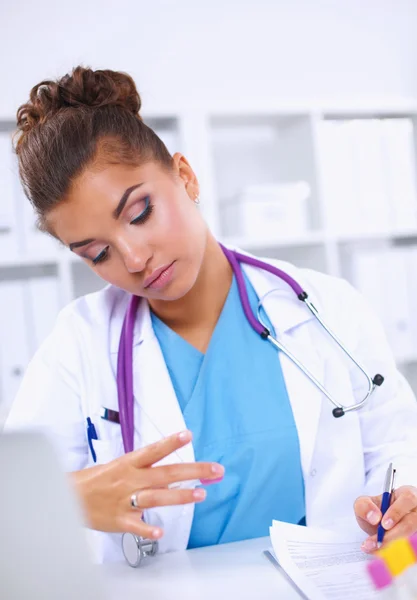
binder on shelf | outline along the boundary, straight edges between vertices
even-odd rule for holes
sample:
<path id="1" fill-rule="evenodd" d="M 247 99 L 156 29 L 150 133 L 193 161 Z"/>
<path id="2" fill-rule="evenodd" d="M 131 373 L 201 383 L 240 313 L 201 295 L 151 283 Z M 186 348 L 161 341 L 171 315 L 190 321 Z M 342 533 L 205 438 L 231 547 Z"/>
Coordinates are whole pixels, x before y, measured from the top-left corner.
<path id="1" fill-rule="evenodd" d="M 15 204 L 13 180 L 14 180 L 14 169 L 15 165 L 12 147 L 12 143 L 11 134 L 7 132 L 0 132 L 0 187 L 1 191 L 0 196 L 0 252 L 9 257 L 17 256 L 19 251 L 17 229 L 17 213 Z"/>
<path id="2" fill-rule="evenodd" d="M 30 345 L 29 338 L 30 324 L 27 311 L 27 282 L 20 280 L 0 282 L 0 333 L 2 342 L 0 346 L 0 363 L 1 367 L 0 384 L 0 400 L 2 407 L 2 412 L 7 411 L 17 393 L 30 357 Z"/>
<path id="3" fill-rule="evenodd" d="M 412 119 L 406 118 L 396 118 L 394 119 L 385 119 L 381 121 L 385 183 L 390 202 L 392 229 L 397 230 L 417 229 L 417 176 L 416 172 L 417 156 L 414 135 L 414 129 Z"/>
<path id="4" fill-rule="evenodd" d="M 48 255 L 55 256 L 59 254 L 61 250 L 59 242 L 48 234 L 39 230 L 36 223 L 37 219 L 33 208 L 29 200 L 25 195 L 22 187 L 20 181 L 16 179 L 15 184 L 17 202 L 22 215 L 21 251 L 23 255 L 38 256 L 43 256 Z"/>
<path id="5" fill-rule="evenodd" d="M 408 277 L 409 250 L 405 248 L 394 248 L 389 250 L 379 251 L 358 251 L 352 255 L 352 281 L 354 285 L 368 300 L 372 308 L 380 319 L 397 362 L 407 362 L 414 359 L 417 355 L 417 339 L 414 334 L 416 314 L 410 299 Z"/>
<path id="6" fill-rule="evenodd" d="M 167 149 L 170 153 L 172 155 L 179 150 L 178 143 L 178 135 L 176 129 L 172 128 L 166 128 L 162 129 L 155 129 L 155 132 L 165 145 Z"/>
<path id="7" fill-rule="evenodd" d="M 358 119 L 351 122 L 354 140 L 354 171 L 357 183 L 357 195 L 355 199 L 355 212 L 356 222 L 355 231 L 374 232 L 387 231 L 391 228 L 390 215 L 390 205 L 385 183 L 384 172 L 384 161 L 382 143 L 382 121 L 378 119 Z"/>
<path id="8" fill-rule="evenodd" d="M 30 312 L 30 320 L 32 324 L 30 328 L 30 346 L 31 354 L 33 354 L 53 329 L 55 322 L 62 305 L 60 298 L 58 279 L 54 276 L 45 276 L 43 277 L 33 277 L 27 280 L 27 286 L 28 289 L 27 300 Z"/>
<path id="9" fill-rule="evenodd" d="M 417 246 L 408 248 L 406 259 L 407 289 L 409 304 L 412 316 L 412 335 L 416 345 L 417 345 Z M 417 349 L 415 353 L 414 359 L 417 363 Z M 416 376 L 417 378 L 417 371 Z"/>
<path id="10" fill-rule="evenodd" d="M 349 233 L 357 229 L 356 204 L 358 196 L 357 179 L 354 168 L 354 153 L 355 149 L 354 130 L 351 121 L 326 120 L 320 123 L 318 139 L 322 166 L 322 185 L 328 223 L 331 230 L 340 233 Z"/>
<path id="11" fill-rule="evenodd" d="M 339 233 L 378 233 L 389 234 L 396 231 L 417 229 L 417 207 L 416 156 L 413 127 L 411 119 L 380 119 L 355 119 L 348 121 L 324 121 L 320 126 L 319 140 L 323 163 L 323 191 L 328 211 L 330 227 Z"/>

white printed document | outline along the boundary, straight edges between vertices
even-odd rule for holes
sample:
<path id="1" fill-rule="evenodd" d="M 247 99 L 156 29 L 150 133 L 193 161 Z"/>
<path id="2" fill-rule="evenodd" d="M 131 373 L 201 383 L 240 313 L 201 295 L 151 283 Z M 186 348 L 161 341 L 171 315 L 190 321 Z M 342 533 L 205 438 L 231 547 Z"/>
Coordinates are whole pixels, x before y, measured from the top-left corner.
<path id="1" fill-rule="evenodd" d="M 378 596 L 369 578 L 366 568 L 366 562 L 371 558 L 360 550 L 360 546 L 367 534 L 360 537 L 356 534 L 348 539 L 346 532 L 336 532 L 314 528 L 305 527 L 274 521 L 270 531 L 270 535 L 274 553 L 274 557 L 293 583 L 304 595 L 309 600 L 376 600 Z"/>

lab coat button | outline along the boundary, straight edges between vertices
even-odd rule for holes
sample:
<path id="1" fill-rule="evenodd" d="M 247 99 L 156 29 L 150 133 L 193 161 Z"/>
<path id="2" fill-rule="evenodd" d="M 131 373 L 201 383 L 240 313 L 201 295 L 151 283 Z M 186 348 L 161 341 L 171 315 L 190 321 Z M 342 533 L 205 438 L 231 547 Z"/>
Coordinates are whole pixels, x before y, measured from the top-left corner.
<path id="1" fill-rule="evenodd" d="M 317 472 L 316 469 L 312 469 L 310 472 L 310 476 L 313 477 L 315 476 Z"/>

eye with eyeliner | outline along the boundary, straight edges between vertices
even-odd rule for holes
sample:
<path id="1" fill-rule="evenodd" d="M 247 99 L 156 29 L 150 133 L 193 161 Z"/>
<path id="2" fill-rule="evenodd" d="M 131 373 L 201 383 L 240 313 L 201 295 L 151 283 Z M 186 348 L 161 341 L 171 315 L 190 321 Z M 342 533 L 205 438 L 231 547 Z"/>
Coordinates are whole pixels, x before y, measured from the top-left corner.
<path id="1" fill-rule="evenodd" d="M 145 205 L 144 209 L 140 212 L 141 213 L 129 221 L 131 225 L 141 224 L 147 221 L 147 220 L 150 216 L 153 210 L 153 205 L 150 200 L 150 196 L 146 196 L 143 200 L 144 201 Z"/>
<path id="2" fill-rule="evenodd" d="M 150 200 L 150 196 L 146 196 L 143 200 L 145 204 L 144 208 L 139 214 L 128 222 L 132 225 L 137 225 L 145 223 L 151 215 L 153 210 L 153 205 Z M 108 257 L 109 250 L 109 246 L 106 246 L 94 259 L 90 259 L 94 266 L 99 264 L 105 261 Z"/>
<path id="3" fill-rule="evenodd" d="M 93 260 L 92 258 L 92 263 L 95 265 L 99 264 L 99 263 L 104 261 L 107 257 L 109 248 L 109 246 L 106 246 Z"/>

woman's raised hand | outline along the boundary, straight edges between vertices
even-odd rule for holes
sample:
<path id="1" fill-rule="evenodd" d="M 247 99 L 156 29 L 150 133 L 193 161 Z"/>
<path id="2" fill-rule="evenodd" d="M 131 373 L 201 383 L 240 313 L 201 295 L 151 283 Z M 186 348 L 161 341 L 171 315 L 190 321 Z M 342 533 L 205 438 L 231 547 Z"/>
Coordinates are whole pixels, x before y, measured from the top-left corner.
<path id="1" fill-rule="evenodd" d="M 163 535 L 163 530 L 145 523 L 142 519 L 143 509 L 160 506 L 179 505 L 204 501 L 206 494 L 205 489 L 170 489 L 168 485 L 189 480 L 218 480 L 223 477 L 224 469 L 220 464 L 199 462 L 191 463 L 180 463 L 162 466 L 153 466 L 159 461 L 190 442 L 192 438 L 191 431 L 185 431 L 161 440 L 153 444 L 126 454 L 104 465 L 97 465 L 71 474 L 86 514 L 89 528 L 109 532 L 129 532 L 146 538 L 157 539 Z M 138 508 L 132 507 L 131 499 L 134 494 Z"/>

